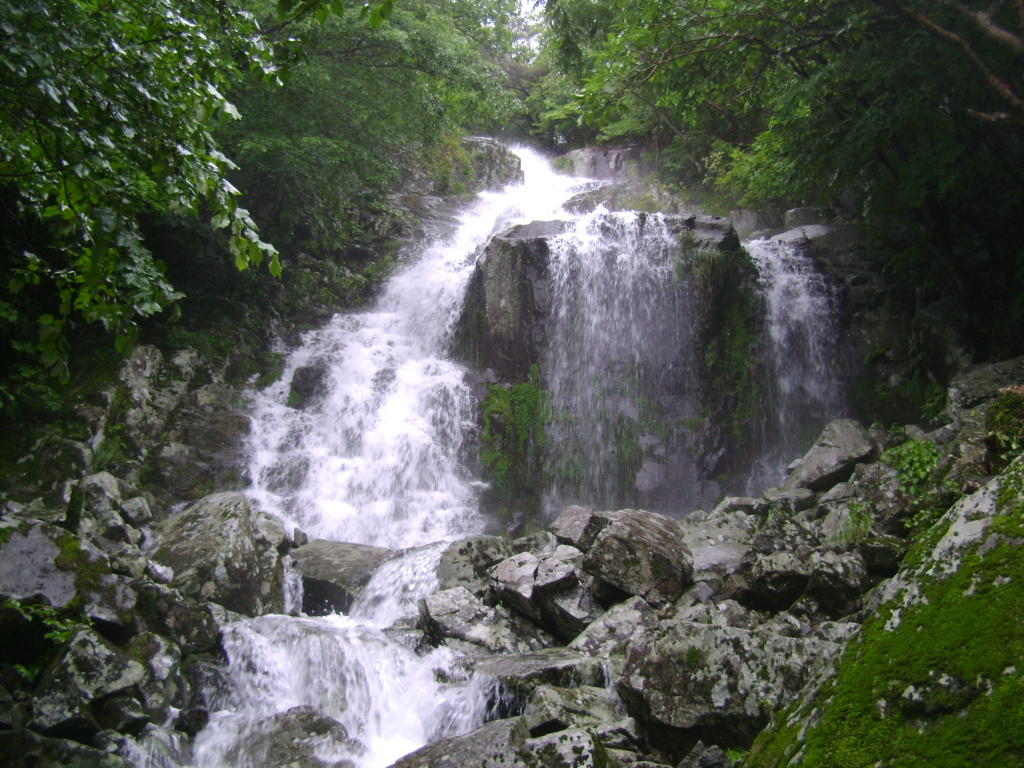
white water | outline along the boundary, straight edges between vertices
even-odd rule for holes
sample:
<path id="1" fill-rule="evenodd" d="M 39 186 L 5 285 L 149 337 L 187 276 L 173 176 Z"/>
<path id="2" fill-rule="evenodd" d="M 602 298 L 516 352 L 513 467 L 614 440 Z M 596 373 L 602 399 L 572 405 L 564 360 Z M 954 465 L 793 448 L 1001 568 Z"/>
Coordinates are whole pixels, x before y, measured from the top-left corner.
<path id="1" fill-rule="evenodd" d="M 664 403 L 666 392 L 687 390 L 684 360 L 689 354 L 689 300 L 676 275 L 679 234 L 671 232 L 663 215 L 632 212 L 611 213 L 599 206 L 596 211 L 580 218 L 565 233 L 551 240 L 552 315 L 548 332 L 552 340 L 542 365 L 556 418 L 550 432 L 552 463 L 556 476 L 546 504 L 554 510 L 570 502 L 608 507 L 634 502 L 637 493 L 656 488 L 665 478 L 666 435 L 655 434 L 670 409 L 674 419 L 697 416 L 698 399 L 676 397 L 673 404 Z M 685 472 L 678 464 L 672 468 L 677 476 Z"/>
<path id="2" fill-rule="evenodd" d="M 476 532 L 484 525 L 477 511 L 478 484 L 459 461 L 467 426 L 474 420 L 464 369 L 445 357 L 477 256 L 490 237 L 514 224 L 565 216 L 560 206 L 582 182 L 554 174 L 543 159 L 528 151 L 520 152 L 527 183 L 496 193 L 485 193 L 462 216 L 453 238 L 433 244 L 412 264 L 390 279 L 374 311 L 336 317 L 324 328 L 307 335 L 301 347 L 289 358 L 282 381 L 256 396 L 253 409 L 252 495 L 263 508 L 314 537 L 396 548 L 415 546 Z M 297 368 L 318 363 L 329 366 L 328 390 L 320 403 L 303 412 L 287 406 L 290 381 Z"/>
<path id="3" fill-rule="evenodd" d="M 562 217 L 561 204 L 586 183 L 554 174 L 542 157 L 519 150 L 527 182 L 498 193 L 485 193 L 462 215 L 452 236 L 429 245 L 388 282 L 374 310 L 336 317 L 324 328 L 309 334 L 287 360 L 282 381 L 253 396 L 251 443 L 252 498 L 265 510 L 314 537 L 408 550 L 379 570 L 349 615 L 312 618 L 273 615 L 231 623 L 224 632 L 223 646 L 228 658 L 227 682 L 205 690 L 212 720 L 196 737 L 193 763 L 200 768 L 261 768 L 268 760 L 266 735 L 280 729 L 282 714 L 302 705 L 343 724 L 348 738 L 331 731 L 304 737 L 300 748 L 328 763 L 349 759 L 360 768 L 384 768 L 406 753 L 441 737 L 469 731 L 482 724 L 489 691 L 485 680 L 461 680 L 449 654 L 441 649 L 421 657 L 384 630 L 416 614 L 417 601 L 437 588 L 436 567 L 446 542 L 484 528 L 477 502 L 479 483 L 459 460 L 473 417 L 464 369 L 445 356 L 476 258 L 491 236 L 515 224 Z M 314 364 L 327 368 L 320 398 L 303 410 L 288 405 L 290 383 L 297 369 Z"/>
<path id="4" fill-rule="evenodd" d="M 766 450 L 752 473 L 748 487 L 752 494 L 782 481 L 786 464 L 810 445 L 828 421 L 841 415 L 843 404 L 842 381 L 837 368 L 836 294 L 834 289 L 816 268 L 812 260 L 788 243 L 762 239 L 748 242 L 744 246 L 758 270 L 760 288 L 765 300 L 768 360 L 770 370 L 769 401 L 766 405 Z"/>

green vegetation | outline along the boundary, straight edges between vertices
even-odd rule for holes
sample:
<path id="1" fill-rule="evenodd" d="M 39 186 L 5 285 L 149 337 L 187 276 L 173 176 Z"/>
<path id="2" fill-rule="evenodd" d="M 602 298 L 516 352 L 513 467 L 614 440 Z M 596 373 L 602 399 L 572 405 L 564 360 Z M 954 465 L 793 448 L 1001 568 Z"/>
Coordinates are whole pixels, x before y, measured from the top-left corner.
<path id="1" fill-rule="evenodd" d="M 0 66 L 4 111 L 0 118 L 0 323 L 5 351 L 0 356 L 0 418 L 51 420 L 61 407 L 60 385 L 46 379 L 68 380 L 81 358 L 109 338 L 123 354 L 141 334 L 158 342 L 170 335 L 180 307 L 188 316 L 203 315 L 202 302 L 263 308 L 262 330 L 268 314 L 304 308 L 297 297 L 332 311 L 361 299 L 389 267 L 405 222 L 388 211 L 387 196 L 410 169 L 444 193 L 456 192 L 471 176 L 458 139 L 467 131 L 483 131 L 505 122 L 513 99 L 501 86 L 502 63 L 515 55 L 518 5 L 512 0 L 400 3 L 389 0 L 233 0 L 144 0 L 126 7 L 106 1 L 2 0 Z M 263 262 L 275 276 L 285 267 L 284 289 L 264 277 L 233 272 Z M 233 350 L 239 340 L 217 328 L 209 338 Z M 189 318 L 186 333 L 205 338 L 208 328 Z"/>
<path id="2" fill-rule="evenodd" d="M 911 439 L 898 446 L 888 449 L 882 454 L 881 459 L 898 471 L 901 492 L 910 497 L 917 497 L 923 494 L 938 463 L 940 456 L 937 446 L 928 440 Z"/>
<path id="3" fill-rule="evenodd" d="M 1013 387 L 1000 392 L 986 411 L 985 425 L 988 454 L 987 458 L 989 471 L 998 471 L 1009 464 L 1024 451 L 1024 387 Z"/>
<path id="4" fill-rule="evenodd" d="M 640 0 L 626 4 L 603 0 L 548 0 L 544 13 L 548 25 L 533 96 L 544 103 L 532 113 L 536 134 L 566 148 L 595 140 L 640 147 L 664 183 L 690 190 L 719 207 L 781 208 L 812 204 L 869 220 L 888 259 L 886 270 L 916 286 L 952 292 L 971 308 L 970 332 L 980 345 L 1012 353 L 1021 338 L 1024 231 L 1016 224 L 1024 199 L 1024 179 L 1017 171 L 1024 159 L 1019 130 L 1024 121 L 1024 91 L 1020 55 L 1024 47 L 1024 20 L 1014 2 L 881 0 L 863 3 L 792 0 L 714 0 L 698 3 Z"/>
<path id="5" fill-rule="evenodd" d="M 539 369 L 535 364 L 531 371 L 531 380 L 506 387 L 491 385 L 482 405 L 483 426 L 481 459 L 485 470 L 493 481 L 500 498 L 507 502 L 519 497 L 533 495 L 537 492 L 539 450 L 545 445 L 544 430 L 549 417 L 546 394 L 539 384 Z"/>

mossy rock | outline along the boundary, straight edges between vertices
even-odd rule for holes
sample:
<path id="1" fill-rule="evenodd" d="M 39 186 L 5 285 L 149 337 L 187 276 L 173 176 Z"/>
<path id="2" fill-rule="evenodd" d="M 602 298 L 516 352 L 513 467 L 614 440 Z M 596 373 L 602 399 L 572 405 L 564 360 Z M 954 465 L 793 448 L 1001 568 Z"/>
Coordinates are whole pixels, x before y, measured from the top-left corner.
<path id="1" fill-rule="evenodd" d="M 858 637 L 849 644 L 834 674 L 789 711 L 783 713 L 757 738 L 745 768 L 789 766 L 832 768 L 1007 765 L 1024 765 L 1024 485 L 1022 460 L 1016 460 L 1001 477 L 959 502 L 916 542 L 899 574 L 880 588 L 873 601 L 874 609 Z"/>

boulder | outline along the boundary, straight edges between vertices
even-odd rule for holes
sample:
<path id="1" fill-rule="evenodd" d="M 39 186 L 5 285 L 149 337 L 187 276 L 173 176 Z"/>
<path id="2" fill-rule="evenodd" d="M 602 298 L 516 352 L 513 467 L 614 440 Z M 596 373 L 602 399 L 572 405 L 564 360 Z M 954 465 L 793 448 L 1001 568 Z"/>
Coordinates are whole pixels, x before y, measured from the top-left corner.
<path id="1" fill-rule="evenodd" d="M 288 399 L 288 404 L 296 409 L 305 410 L 319 401 L 326 394 L 330 373 L 330 368 L 325 361 L 321 360 L 296 368 L 292 376 Z"/>
<path id="2" fill-rule="evenodd" d="M 302 611 L 310 616 L 319 616 L 338 612 L 347 614 L 355 600 L 363 591 L 376 569 L 393 554 L 389 549 L 358 544 L 321 540 L 314 540 L 290 551 L 294 568 L 302 577 L 303 590 Z"/>
<path id="3" fill-rule="evenodd" d="M 25 523 L 0 529 L 0 595 L 18 600 L 40 597 L 55 608 L 63 608 L 76 597 L 76 571 L 72 562 L 61 556 L 65 549 L 73 546 L 77 550 L 77 542 L 72 534 L 47 523 Z"/>
<path id="4" fill-rule="evenodd" d="M 518 654 L 541 649 L 545 644 L 537 631 L 531 627 L 513 621 L 507 610 L 501 607 L 490 607 L 464 587 L 459 586 L 433 593 L 419 602 L 420 624 L 431 644 L 438 645 L 449 639 L 463 641 L 491 653 Z"/>
<path id="5" fill-rule="evenodd" d="M 712 573 L 722 576 L 735 570 L 753 540 L 760 519 L 748 512 L 756 507 L 757 501 L 749 498 L 741 504 L 725 504 L 736 499 L 727 499 L 711 512 L 695 511 L 677 523 L 682 532 L 683 540 L 692 554 L 694 574 Z"/>
<path id="6" fill-rule="evenodd" d="M 733 764 L 725 752 L 716 745 L 707 747 L 700 740 L 676 768 L 732 768 Z"/>
<path id="7" fill-rule="evenodd" d="M 279 523 L 252 508 L 244 494 L 228 492 L 210 495 L 163 522 L 157 531 L 153 559 L 174 570 L 173 585 L 195 599 L 213 601 L 233 611 L 252 616 L 270 612 L 282 612 L 284 608 L 284 566 L 281 551 L 289 540 Z"/>
<path id="8" fill-rule="evenodd" d="M 515 755 L 522 751 L 529 736 L 527 727 L 522 717 L 493 721 L 467 734 L 442 740 L 424 747 L 398 760 L 389 768 L 464 768 L 468 766 L 475 768 L 509 768 Z"/>
<path id="9" fill-rule="evenodd" d="M 657 742 L 672 743 L 681 736 L 721 743 L 749 743 L 773 713 L 788 705 L 817 670 L 841 649 L 837 644 L 812 637 L 798 639 L 725 626 L 701 624 L 675 620 L 642 630 L 629 645 L 623 671 L 615 685 L 629 713 L 648 729 Z"/>
<path id="10" fill-rule="evenodd" d="M 576 685 L 604 686 L 605 682 L 604 664 L 601 659 L 589 656 L 572 649 L 555 647 L 517 656 L 502 656 L 468 661 L 467 666 L 478 675 L 495 678 L 505 693 L 521 706 L 538 686 L 547 685 L 564 688 Z"/>
<path id="11" fill-rule="evenodd" d="M 586 553 L 597 536 L 613 519 L 607 513 L 599 512 L 579 506 L 574 505 L 565 508 L 551 525 L 551 529 L 559 542 L 572 546 Z"/>
<path id="12" fill-rule="evenodd" d="M 637 151 L 633 148 L 586 147 L 569 151 L 560 160 L 569 168 L 572 175 L 594 179 L 610 179 L 621 178 L 637 174 Z"/>
<path id="13" fill-rule="evenodd" d="M 642 598 L 634 597 L 612 607 L 603 615 L 591 623 L 569 643 L 569 648 L 595 657 L 608 657 L 615 654 L 623 653 L 633 635 L 641 629 L 655 625 L 658 621 L 657 613 Z"/>
<path id="14" fill-rule="evenodd" d="M 133 691 L 135 686 L 144 680 L 146 672 L 142 665 L 128 657 L 97 633 L 84 626 L 75 630 L 57 657 L 44 672 L 36 689 L 30 728 L 48 735 L 71 738 L 82 741 L 100 730 L 92 705 L 100 700 L 118 693 Z"/>
<path id="15" fill-rule="evenodd" d="M 596 537 L 585 555 L 582 568 L 586 571 L 629 594 L 642 597 L 654 607 L 662 607 L 674 601 L 691 582 L 693 570 L 692 556 L 683 539 L 682 532 L 675 521 L 662 515 L 641 510 L 623 510 L 612 514 L 611 521 Z"/>
<path id="16" fill-rule="evenodd" d="M 589 729 L 571 728 L 527 740 L 519 759 L 515 764 L 515 768 L 531 768 L 536 765 L 546 768 L 613 768 L 603 742 Z"/>
<path id="17" fill-rule="evenodd" d="M 484 598 L 489 593 L 491 584 L 490 569 L 495 565 L 514 554 L 507 539 L 499 536 L 474 535 L 451 543 L 442 554 L 436 570 L 440 589 L 446 589 L 457 586 L 464 586 L 480 598 Z"/>
<path id="18" fill-rule="evenodd" d="M 758 610 L 779 611 L 792 607 L 801 597 L 813 601 L 802 606 L 803 611 L 836 618 L 855 610 L 860 596 L 870 585 L 866 563 L 858 551 L 839 551 L 824 548 L 811 530 L 798 520 L 783 514 L 773 514 L 761 525 L 734 572 L 726 581 L 723 597 L 733 597 L 745 606 Z"/>
<path id="19" fill-rule="evenodd" d="M 0 731 L 0 754 L 4 755 L 4 765 L 8 768 L 130 768 L 129 763 L 119 755 L 61 738 L 48 738 L 24 729 Z"/>
<path id="20" fill-rule="evenodd" d="M 149 581 L 140 581 L 132 585 L 136 595 L 136 608 L 134 614 L 137 631 L 154 633 L 174 642 L 186 653 L 210 652 L 216 647 L 219 628 L 217 620 L 207 606 L 197 606 L 173 588 Z"/>
<path id="21" fill-rule="evenodd" d="M 799 488 L 806 488 L 816 491 L 827 491 L 837 484 L 850 478 L 857 463 L 869 460 L 877 453 L 877 447 L 868 430 L 852 419 L 836 419 L 829 423 L 816 442 L 787 477 L 782 489 L 787 492 Z"/>
<path id="22" fill-rule="evenodd" d="M 465 180 L 471 190 L 499 190 L 510 184 L 522 182 L 524 178 L 520 159 L 503 144 L 495 139 L 487 137 L 464 137 L 461 144 L 469 154 L 472 167 L 472 179 Z"/>
<path id="23" fill-rule="evenodd" d="M 532 620 L 539 621 L 539 608 L 534 602 L 534 592 L 539 561 L 537 557 L 528 551 L 513 556 L 501 562 L 491 570 L 494 594 L 499 601 L 507 604 L 512 609 Z"/>
<path id="24" fill-rule="evenodd" d="M 354 768 L 356 764 L 354 760 L 338 759 L 341 755 L 358 756 L 364 751 L 363 745 L 351 738 L 342 724 L 307 705 L 301 705 L 273 715 L 258 723 L 247 731 L 247 738 L 236 740 L 225 759 L 234 765 L 287 766 L 291 768 L 324 768 L 323 755 L 332 755 L 331 768 Z"/>
<path id="25" fill-rule="evenodd" d="M 618 711 L 618 703 L 608 689 L 602 687 L 584 686 L 565 688 L 550 686 L 538 686 L 531 694 L 522 713 L 532 736 L 539 736 L 571 728 L 583 728 L 596 729 L 602 725 L 621 721 L 624 713 Z"/>

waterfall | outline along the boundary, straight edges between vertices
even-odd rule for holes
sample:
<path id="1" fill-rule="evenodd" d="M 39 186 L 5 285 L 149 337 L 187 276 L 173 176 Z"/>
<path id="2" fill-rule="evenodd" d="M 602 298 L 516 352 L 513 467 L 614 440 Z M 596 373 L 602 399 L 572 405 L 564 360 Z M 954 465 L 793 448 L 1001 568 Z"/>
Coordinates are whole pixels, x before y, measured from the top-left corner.
<path id="1" fill-rule="evenodd" d="M 324 327 L 309 333 L 288 357 L 281 382 L 252 394 L 251 496 L 261 508 L 312 537 L 381 546 L 403 551 L 380 568 L 348 615 L 312 618 L 274 615 L 231 622 L 222 632 L 227 674 L 213 673 L 203 691 L 212 718 L 195 740 L 193 764 L 199 768 L 256 768 L 281 757 L 267 752 L 286 742 L 301 762 L 311 758 L 365 768 L 382 768 L 430 741 L 482 725 L 490 684 L 461 675 L 451 654 L 443 648 L 421 656 L 401 642 L 400 628 L 416 615 L 417 601 L 437 589 L 436 567 L 447 541 L 484 529 L 477 501 L 480 485 L 463 460 L 466 436 L 474 431 L 475 419 L 464 368 L 446 356 L 469 276 L 486 241 L 513 224 L 564 216 L 560 205 L 587 183 L 556 175 L 539 155 L 520 149 L 526 184 L 483 194 L 460 216 L 453 232 L 421 247 L 387 283 L 373 310 L 337 316 Z M 296 384 L 307 383 L 301 399 L 296 397 Z"/>
<path id="2" fill-rule="evenodd" d="M 642 495 L 669 486 L 695 494 L 699 480 L 685 457 L 685 438 L 677 423 L 696 416 L 699 409 L 697 383 L 686 360 L 693 354 L 689 331 L 692 314 L 692 297 L 678 277 L 679 234 L 663 215 L 633 212 L 611 213 L 602 207 L 576 220 L 568 231 L 552 240 L 550 262 L 552 305 L 549 335 L 551 340 L 542 364 L 554 416 L 550 430 L 552 484 L 546 504 L 553 512 L 568 502 L 611 508 L 633 503 Z M 648 495 L 645 502 L 656 504 L 656 496 Z"/>
<path id="3" fill-rule="evenodd" d="M 836 307 L 836 290 L 816 268 L 812 259 L 788 242 L 762 239 L 745 243 L 745 247 L 759 274 L 758 284 L 765 303 L 766 353 L 770 375 L 765 413 L 765 447 L 751 474 L 748 486 L 750 493 L 758 493 L 766 487 L 780 483 L 784 476 L 786 464 L 806 449 L 829 420 L 843 415 L 843 382 L 838 370 Z"/>

